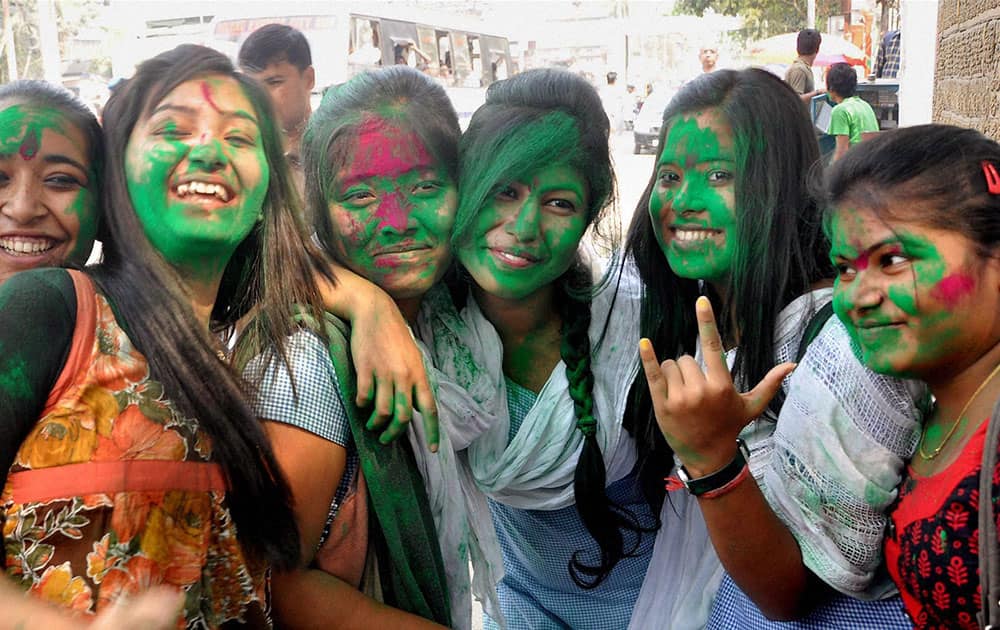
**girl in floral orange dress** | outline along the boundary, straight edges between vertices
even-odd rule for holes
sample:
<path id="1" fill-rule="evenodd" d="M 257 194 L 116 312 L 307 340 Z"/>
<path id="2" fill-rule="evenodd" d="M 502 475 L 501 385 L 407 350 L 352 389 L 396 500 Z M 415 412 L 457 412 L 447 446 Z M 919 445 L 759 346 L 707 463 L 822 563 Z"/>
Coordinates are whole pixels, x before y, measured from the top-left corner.
<path id="1" fill-rule="evenodd" d="M 108 154 L 103 198 L 107 222 L 104 263 L 83 273 L 56 269 L 30 271 L 8 280 L 0 290 L 0 472 L 4 481 L 0 504 L 5 554 L 0 589 L 0 627 L 73 626 L 96 614 L 102 626 L 218 628 L 232 625 L 271 626 L 266 596 L 267 566 L 287 566 L 298 557 L 298 539 L 286 487 L 260 425 L 243 400 L 242 383 L 229 369 L 210 329 L 230 326 L 256 304 L 264 323 L 247 331 L 249 345 L 279 343 L 290 333 L 291 304 L 316 305 L 311 277 L 322 270 L 293 210 L 297 205 L 268 98 L 258 85 L 234 71 L 228 59 L 211 49 L 185 45 L 140 64 L 135 77 L 113 95 L 104 115 Z M 123 616 L 113 603 L 161 584 L 183 594 L 179 618 L 164 598 L 143 600 Z M 35 599 L 60 605 L 76 614 L 58 616 Z M 33 597 L 12 596 L 11 581 Z"/>

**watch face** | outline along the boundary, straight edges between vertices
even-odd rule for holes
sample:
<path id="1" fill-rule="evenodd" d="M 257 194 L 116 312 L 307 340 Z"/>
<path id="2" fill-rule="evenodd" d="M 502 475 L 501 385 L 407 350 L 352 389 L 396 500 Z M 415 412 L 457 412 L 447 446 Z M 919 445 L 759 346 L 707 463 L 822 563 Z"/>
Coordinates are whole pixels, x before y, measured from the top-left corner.
<path id="1" fill-rule="evenodd" d="M 686 488 L 690 482 L 690 478 L 683 466 L 682 466 L 677 469 L 677 475 Z"/>

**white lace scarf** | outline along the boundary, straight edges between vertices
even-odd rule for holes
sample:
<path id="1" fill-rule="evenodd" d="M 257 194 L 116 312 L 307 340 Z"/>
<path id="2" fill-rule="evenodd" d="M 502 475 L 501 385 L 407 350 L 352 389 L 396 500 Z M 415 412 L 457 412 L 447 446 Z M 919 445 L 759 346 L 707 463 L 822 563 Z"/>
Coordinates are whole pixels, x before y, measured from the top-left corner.
<path id="1" fill-rule="evenodd" d="M 584 439 L 576 424 L 576 418 L 563 362 L 556 365 L 513 439 L 507 444 L 510 424 L 505 381 L 502 369 L 503 349 L 500 337 L 471 297 L 461 313 L 456 313 L 448 296 L 439 294 L 424 300 L 428 307 L 418 324 L 419 336 L 430 343 L 434 364 L 443 374 L 443 382 L 450 382 L 468 394 L 449 412 L 457 418 L 452 439 L 455 449 L 466 447 L 465 458 L 478 488 L 495 500 L 518 509 L 555 510 L 574 504 L 573 484 L 575 470 Z M 630 387 L 638 371 L 639 307 L 639 286 L 636 277 L 623 273 L 621 282 L 610 282 L 593 298 L 591 327 L 594 415 L 597 422 L 597 439 L 603 454 L 609 484 L 629 474 L 636 461 L 635 448 L 621 424 Z M 613 302 L 615 316 L 607 320 Z"/>

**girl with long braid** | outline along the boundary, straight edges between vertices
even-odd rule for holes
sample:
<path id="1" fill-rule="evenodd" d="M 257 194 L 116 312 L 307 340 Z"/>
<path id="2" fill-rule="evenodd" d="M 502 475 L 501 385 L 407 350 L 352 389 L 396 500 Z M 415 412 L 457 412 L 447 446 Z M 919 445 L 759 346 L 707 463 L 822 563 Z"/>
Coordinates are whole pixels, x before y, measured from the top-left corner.
<path id="1" fill-rule="evenodd" d="M 655 520 L 633 477 L 634 447 L 621 426 L 629 387 L 636 373 L 637 313 L 608 314 L 622 288 L 611 282 L 595 291 L 592 272 L 578 249 L 587 228 L 597 227 L 614 193 L 608 146 L 608 122 L 596 91 L 581 78 L 560 70 L 533 70 L 493 84 L 460 142 L 460 197 L 453 242 L 465 276 L 444 299 L 431 300 L 421 316 L 419 334 L 431 347 L 435 365 L 450 380 L 467 390 L 478 406 L 457 415 L 469 421 L 452 428 L 471 482 L 487 496 L 503 557 L 505 574 L 499 586 L 501 613 L 510 628 L 620 628 L 626 626 L 648 562 Z M 621 298 L 622 310 L 638 303 L 635 295 Z"/>

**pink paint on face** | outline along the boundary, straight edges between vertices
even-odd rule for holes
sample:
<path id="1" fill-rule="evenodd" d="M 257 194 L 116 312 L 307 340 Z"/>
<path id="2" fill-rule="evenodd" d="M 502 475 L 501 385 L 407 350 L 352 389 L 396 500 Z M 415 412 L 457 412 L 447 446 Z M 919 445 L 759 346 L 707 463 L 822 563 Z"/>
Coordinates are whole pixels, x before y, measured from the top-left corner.
<path id="1" fill-rule="evenodd" d="M 202 94 L 208 104 L 217 112 L 221 112 L 218 106 L 214 101 L 212 97 L 211 89 L 207 82 L 201 82 L 201 88 Z"/>
<path id="2" fill-rule="evenodd" d="M 39 148 L 39 140 L 38 135 L 34 129 L 30 129 L 25 136 L 19 148 L 18 154 L 23 160 L 28 161 L 32 160 L 37 155 Z"/>
<path id="3" fill-rule="evenodd" d="M 959 304 L 963 298 L 970 294 L 974 291 L 976 284 L 973 278 L 961 272 L 957 272 L 942 279 L 932 290 L 931 296 L 948 307 L 952 308 Z"/>
<path id="4" fill-rule="evenodd" d="M 347 187 L 360 180 L 375 177 L 395 178 L 412 170 L 429 168 L 433 165 L 433 161 L 420 138 L 413 131 L 406 130 L 393 123 L 377 117 L 366 117 L 358 128 L 358 140 L 353 162 L 345 173 L 344 183 Z"/>
<path id="5" fill-rule="evenodd" d="M 409 219 L 409 216 L 412 211 L 413 207 L 404 194 L 398 190 L 384 198 L 372 216 L 379 220 L 377 230 L 382 230 L 388 228 L 395 230 L 401 233 L 406 231 Z"/>
<path id="6" fill-rule="evenodd" d="M 375 178 L 395 179 L 408 172 L 432 168 L 434 161 L 417 135 L 381 118 L 369 117 L 361 122 L 358 132 L 358 139 L 352 162 L 345 170 L 342 186 L 346 188 L 360 181 Z M 397 190 L 383 199 L 373 216 L 379 220 L 377 230 L 390 229 L 403 233 L 407 228 L 413 207 L 403 192 Z"/>

